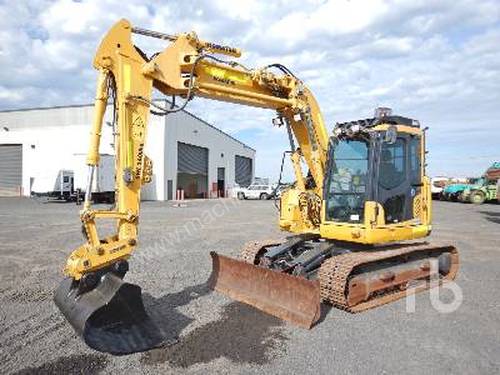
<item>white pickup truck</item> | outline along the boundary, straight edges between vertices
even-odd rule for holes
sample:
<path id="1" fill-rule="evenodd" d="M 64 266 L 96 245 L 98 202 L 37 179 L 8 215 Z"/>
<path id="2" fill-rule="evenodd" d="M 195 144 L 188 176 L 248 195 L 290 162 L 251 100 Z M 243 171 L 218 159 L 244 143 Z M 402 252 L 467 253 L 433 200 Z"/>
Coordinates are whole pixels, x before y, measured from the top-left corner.
<path id="1" fill-rule="evenodd" d="M 273 194 L 274 190 L 274 186 L 267 184 L 268 185 L 262 184 L 253 184 L 245 188 L 239 188 L 237 192 L 237 198 L 241 200 L 246 199 L 255 199 L 266 200 L 271 198 Z"/>

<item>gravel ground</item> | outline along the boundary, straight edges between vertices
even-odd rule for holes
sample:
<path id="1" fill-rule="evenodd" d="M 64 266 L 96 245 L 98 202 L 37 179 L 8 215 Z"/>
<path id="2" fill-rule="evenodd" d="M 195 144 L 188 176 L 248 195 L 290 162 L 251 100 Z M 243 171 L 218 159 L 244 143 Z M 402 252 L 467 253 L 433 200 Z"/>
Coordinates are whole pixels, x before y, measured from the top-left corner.
<path id="1" fill-rule="evenodd" d="M 36 373 L 130 373 L 271 373 L 275 374 L 306 373 L 452 373 L 471 374 L 500 372 L 500 250 L 498 246 L 500 222 L 500 205 L 488 204 L 477 206 L 443 202 L 435 202 L 433 239 L 453 242 L 461 253 L 461 267 L 457 281 L 463 294 L 463 303 L 456 311 L 445 314 L 434 310 L 427 292 L 416 296 L 415 312 L 409 314 L 404 300 L 355 315 L 325 307 L 323 320 L 310 331 L 297 328 L 208 290 L 204 285 L 211 271 L 210 249 L 235 257 L 246 241 L 279 236 L 276 212 L 271 202 L 222 200 L 188 202 L 185 207 L 175 207 L 169 202 L 144 202 L 141 218 L 140 246 L 126 279 L 143 287 L 145 306 L 162 330 L 177 343 L 161 349 L 120 357 L 102 354 L 87 348 L 61 316 L 52 301 L 52 295 L 61 278 L 61 269 L 69 251 L 82 243 L 77 205 L 5 198 L 0 201 L 0 373 Z M 449 291 L 441 296 L 450 301 Z"/>

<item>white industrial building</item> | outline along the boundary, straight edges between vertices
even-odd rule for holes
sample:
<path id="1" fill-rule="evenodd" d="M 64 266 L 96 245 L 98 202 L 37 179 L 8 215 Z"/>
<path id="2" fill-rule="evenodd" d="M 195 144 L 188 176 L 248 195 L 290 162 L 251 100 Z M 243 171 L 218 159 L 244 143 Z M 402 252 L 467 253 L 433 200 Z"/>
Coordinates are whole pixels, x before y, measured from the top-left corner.
<path id="1" fill-rule="evenodd" d="M 185 110 L 165 116 L 151 115 L 147 134 L 146 153 L 153 161 L 153 181 L 144 187 L 141 198 L 148 200 L 168 200 L 175 199 L 177 190 L 182 188 L 185 198 L 206 198 L 230 194 L 235 185 L 249 185 L 253 178 L 255 150 Z M 0 111 L 0 195 L 20 195 L 29 196 L 32 192 L 44 193 L 54 189 L 55 180 L 61 170 L 75 170 L 75 160 L 82 160 L 81 155 L 87 152 L 89 134 L 93 116 L 93 105 L 78 105 L 72 106 Z M 101 154 L 114 154 L 112 128 L 104 124 L 101 145 Z M 106 111 L 106 123 L 111 124 L 112 110 Z"/>

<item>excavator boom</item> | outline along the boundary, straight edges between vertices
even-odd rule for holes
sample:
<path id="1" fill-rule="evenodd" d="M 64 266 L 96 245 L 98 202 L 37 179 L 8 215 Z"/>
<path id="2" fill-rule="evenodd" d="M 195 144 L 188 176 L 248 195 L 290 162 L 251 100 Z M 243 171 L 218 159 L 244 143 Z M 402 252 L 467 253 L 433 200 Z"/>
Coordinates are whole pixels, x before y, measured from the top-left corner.
<path id="1" fill-rule="evenodd" d="M 279 241 L 254 242 L 243 249 L 241 261 L 212 253 L 213 271 L 208 284 L 214 289 L 302 327 L 310 328 L 320 318 L 320 300 L 327 301 L 350 311 L 359 311 L 364 306 L 372 307 L 403 295 L 408 289 L 423 290 L 435 274 L 440 283 L 454 278 L 458 267 L 458 255 L 454 246 L 435 246 L 426 244 L 392 245 L 387 243 L 423 238 L 431 232 L 430 184 L 425 174 L 425 134 L 416 121 L 384 113 L 373 118 L 339 125 L 335 128 L 333 136 L 329 136 L 318 104 L 311 92 L 289 69 L 280 64 L 272 64 L 259 69 L 249 69 L 236 61 L 223 59 L 240 57 L 240 49 L 201 40 L 194 32 L 171 35 L 132 26 L 127 20 L 120 20 L 108 31 L 98 48 L 93 63 L 99 74 L 97 85 L 94 116 L 87 159 L 89 176 L 84 205 L 80 215 L 86 242 L 71 253 L 64 268 L 65 279 L 56 291 L 54 302 L 85 342 L 94 349 L 115 354 L 124 354 L 147 350 L 164 343 L 159 330 L 145 312 L 140 287 L 123 281 L 137 243 L 141 188 L 152 180 L 153 163 L 145 154 L 149 114 L 165 115 L 182 110 L 194 96 L 273 110 L 277 113 L 273 123 L 286 129 L 290 143 L 290 157 L 297 182 L 282 194 L 279 226 L 292 235 Z M 90 205 L 90 193 L 96 167 L 99 163 L 99 150 L 104 113 L 111 98 L 114 113 L 116 204 L 111 210 L 96 210 Z M 150 58 L 131 42 L 133 33 L 163 40 L 169 45 Z M 167 109 L 152 102 L 153 88 L 163 94 L 182 98 L 182 104 Z M 117 233 L 101 238 L 96 224 L 102 219 L 115 220 Z M 302 165 L 307 165 L 308 172 L 303 174 Z"/>

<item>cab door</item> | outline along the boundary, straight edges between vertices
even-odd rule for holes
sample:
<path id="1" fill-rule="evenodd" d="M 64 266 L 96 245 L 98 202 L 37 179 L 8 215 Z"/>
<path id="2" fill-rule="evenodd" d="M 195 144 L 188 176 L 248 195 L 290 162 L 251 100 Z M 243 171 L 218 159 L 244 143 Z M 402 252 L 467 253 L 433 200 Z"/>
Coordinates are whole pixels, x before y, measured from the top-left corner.
<path id="1" fill-rule="evenodd" d="M 386 224 L 396 223 L 413 219 L 413 200 L 419 193 L 422 185 L 421 174 L 420 137 L 414 135 L 404 134 L 399 134 L 393 143 L 383 140 L 380 143 L 378 154 L 378 172 L 376 175 L 376 201 L 380 203 L 384 209 Z"/>

